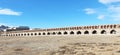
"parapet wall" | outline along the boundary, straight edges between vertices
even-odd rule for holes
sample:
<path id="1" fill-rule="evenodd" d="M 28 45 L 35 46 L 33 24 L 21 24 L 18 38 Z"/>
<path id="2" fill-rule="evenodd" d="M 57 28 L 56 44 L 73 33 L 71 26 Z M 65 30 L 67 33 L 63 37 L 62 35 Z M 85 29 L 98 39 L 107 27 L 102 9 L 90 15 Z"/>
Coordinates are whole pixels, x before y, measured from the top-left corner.
<path id="1" fill-rule="evenodd" d="M 103 25 L 89 26 L 82 26 L 72 27 L 58 28 L 45 29 L 37 30 L 30 30 L 16 31 L 6 32 L 2 32 L 1 31 L 0 36 L 57 36 L 55 35 L 59 36 L 63 36 L 64 34 L 64 36 L 69 35 L 120 35 L 120 24 L 114 24 L 112 25 Z"/>

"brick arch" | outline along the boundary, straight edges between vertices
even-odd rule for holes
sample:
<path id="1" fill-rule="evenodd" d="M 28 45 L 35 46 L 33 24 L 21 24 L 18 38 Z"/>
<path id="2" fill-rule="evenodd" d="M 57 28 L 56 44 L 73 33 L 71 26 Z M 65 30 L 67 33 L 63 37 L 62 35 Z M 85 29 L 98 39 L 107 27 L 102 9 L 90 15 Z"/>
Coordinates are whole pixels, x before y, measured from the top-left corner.
<path id="1" fill-rule="evenodd" d="M 116 30 L 112 30 L 111 29 L 110 34 L 116 34 Z"/>
<path id="2" fill-rule="evenodd" d="M 94 29 L 94 26 L 92 26 L 92 29 Z"/>
<path id="3" fill-rule="evenodd" d="M 114 28 L 118 27 L 116 26 L 118 25 L 114 25 Z"/>
<path id="4" fill-rule="evenodd" d="M 8 34 L 5 35 L 8 36 Z M 1 36 L 1 35 L 0 34 L 0 36 Z M 16 34 L 16 36 L 17 36 L 17 35 Z"/>
<path id="5" fill-rule="evenodd" d="M 56 32 L 51 33 L 54 35 L 56 35 Z"/>
<path id="6" fill-rule="evenodd" d="M 62 34 L 63 35 L 68 34 L 68 35 L 72 34 L 76 34 L 77 35 L 82 33 L 83 34 L 90 34 L 88 33 L 93 34 L 99 34 L 97 33 L 102 34 L 109 34 L 107 35 L 112 34 L 116 34 L 117 33 L 118 35 L 119 32 L 120 24 L 112 24 L 114 25 L 110 24 L 112 25 L 103 25 L 89 26 L 84 26 L 72 27 L 58 28 L 48 29 L 34 30 L 30 30 L 18 31 L 4 32 L 0 32 L 0 36 L 29 36 L 40 35 L 44 34 L 42 35 L 48 35 L 50 34 L 47 34 L 49 31 L 51 36 L 52 34 L 61 35 Z M 42 33 L 45 32 L 45 34 Z M 53 33 L 54 32 L 56 33 Z"/>
<path id="7" fill-rule="evenodd" d="M 63 33 L 59 32 L 56 34 L 60 35 Z"/>
<path id="8" fill-rule="evenodd" d="M 113 28 L 113 25 L 110 25 L 110 28 Z"/>
<path id="9" fill-rule="evenodd" d="M 72 32 L 71 30 L 70 34 L 74 34 L 73 30 Z"/>
<path id="10" fill-rule="evenodd" d="M 81 34 L 81 31 L 77 31 L 77 34 Z"/>
<path id="11" fill-rule="evenodd" d="M 111 27 L 109 26 L 111 25 L 107 25 L 107 28 Z"/>
<path id="12" fill-rule="evenodd" d="M 23 34 L 20 35 L 23 36 Z M 10 36 L 11 36 L 11 35 L 10 34 Z"/>
<path id="13" fill-rule="evenodd" d="M 35 37 L 37 34 L 38 33 L 34 33 Z"/>
<path id="14" fill-rule="evenodd" d="M 84 33 L 85 34 L 89 34 L 89 31 L 86 30 Z"/>
<path id="15" fill-rule="evenodd" d="M 20 34 L 17 35 L 20 36 Z"/>
<path id="16" fill-rule="evenodd" d="M 103 29 L 103 26 L 101 26 L 101 29 Z"/>
<path id="17" fill-rule="evenodd" d="M 106 32 L 107 31 L 103 30 L 102 29 L 101 34 L 106 34 Z"/>
<path id="18" fill-rule="evenodd" d="M 31 36 L 33 36 L 33 33 L 31 33 Z"/>
<path id="19" fill-rule="evenodd" d="M 65 35 L 67 35 L 69 33 L 65 31 L 64 34 Z"/>
<path id="20" fill-rule="evenodd" d="M 106 29 L 106 27 L 108 26 L 104 25 L 104 29 Z"/>
<path id="21" fill-rule="evenodd" d="M 85 29 L 88 27 L 84 26 L 84 30 Z"/>
<path id="22" fill-rule="evenodd" d="M 87 26 L 87 29 L 89 29 L 89 26 Z"/>
<path id="23" fill-rule="evenodd" d="M 98 29 L 98 26 L 95 26 L 95 29 Z"/>
<path id="24" fill-rule="evenodd" d="M 24 37 L 25 36 L 28 34 L 24 33 Z"/>
<path id="25" fill-rule="evenodd" d="M 50 32 L 48 32 L 47 35 L 50 35 Z"/>
<path id="26" fill-rule="evenodd" d="M 45 31 L 44 33 L 43 31 L 42 35 L 46 35 Z"/>
<path id="27" fill-rule="evenodd" d="M 28 36 L 31 34 L 27 33 Z"/>
<path id="28" fill-rule="evenodd" d="M 79 29 L 79 27 L 75 27 L 77 28 L 78 31 Z"/>
<path id="29" fill-rule="evenodd" d="M 89 26 L 89 29 L 93 28 L 91 27 L 93 26 Z"/>
<path id="30" fill-rule="evenodd" d="M 91 34 L 97 34 L 97 31 L 95 30 L 91 32 L 93 33 Z"/>
<path id="31" fill-rule="evenodd" d="M 38 33 L 38 35 L 41 35 L 41 33 Z"/>
<path id="32" fill-rule="evenodd" d="M 18 36 L 18 34 L 15 34 L 15 36 Z M 7 36 L 7 35 L 6 34 L 6 36 Z"/>

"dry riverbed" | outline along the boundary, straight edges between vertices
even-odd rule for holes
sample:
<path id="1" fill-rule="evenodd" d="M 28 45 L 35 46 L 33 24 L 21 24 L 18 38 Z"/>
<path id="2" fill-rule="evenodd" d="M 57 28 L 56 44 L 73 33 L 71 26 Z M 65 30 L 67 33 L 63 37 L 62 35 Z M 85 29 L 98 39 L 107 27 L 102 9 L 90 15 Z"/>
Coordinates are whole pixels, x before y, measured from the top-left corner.
<path id="1" fill-rule="evenodd" d="M 49 37 L 51 36 L 47 36 L 39 37 L 41 36 L 38 36 L 34 37 L 0 37 L 0 55 L 120 55 L 120 37 L 118 36 L 53 36 Z"/>

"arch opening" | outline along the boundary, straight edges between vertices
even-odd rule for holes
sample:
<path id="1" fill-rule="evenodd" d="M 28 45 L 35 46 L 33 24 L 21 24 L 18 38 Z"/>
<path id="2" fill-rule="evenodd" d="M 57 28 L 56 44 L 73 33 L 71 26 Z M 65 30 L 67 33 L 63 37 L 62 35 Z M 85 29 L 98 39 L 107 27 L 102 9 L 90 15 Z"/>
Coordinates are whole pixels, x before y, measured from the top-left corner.
<path id="1" fill-rule="evenodd" d="M 79 32 L 78 30 L 77 34 L 81 34 L 80 30 Z"/>
<path id="2" fill-rule="evenodd" d="M 20 34 L 17 35 L 20 36 Z"/>
<path id="3" fill-rule="evenodd" d="M 38 35 L 41 35 L 41 33 L 38 33 Z"/>
<path id="4" fill-rule="evenodd" d="M 53 32 L 52 34 L 55 35 L 57 33 Z"/>
<path id="5" fill-rule="evenodd" d="M 71 30 L 70 34 L 74 34 L 73 30 L 72 32 Z"/>
<path id="6" fill-rule="evenodd" d="M 46 35 L 44 32 L 43 35 Z"/>
<path id="7" fill-rule="evenodd" d="M 29 32 L 27 35 L 29 36 Z"/>
<path id="8" fill-rule="evenodd" d="M 18 36 L 18 34 L 14 35 L 17 36 Z M 7 35 L 6 34 L 6 36 L 7 36 Z"/>
<path id="9" fill-rule="evenodd" d="M 97 34 L 97 31 L 95 30 L 91 33 L 93 34 Z"/>
<path id="10" fill-rule="evenodd" d="M 111 34 L 116 34 L 116 31 L 115 30 L 111 30 L 110 33 Z"/>
<path id="11" fill-rule="evenodd" d="M 101 34 L 106 34 L 106 32 L 107 31 L 103 30 L 102 29 Z"/>
<path id="12" fill-rule="evenodd" d="M 34 33 L 31 33 L 31 37 L 33 34 Z"/>
<path id="13" fill-rule="evenodd" d="M 23 34 L 20 35 L 23 36 Z"/>
<path id="14" fill-rule="evenodd" d="M 26 34 L 23 35 L 26 36 Z"/>
<path id="15" fill-rule="evenodd" d="M 37 35 L 37 33 L 34 33 L 34 35 Z"/>
<path id="16" fill-rule="evenodd" d="M 84 34 L 89 34 L 89 32 L 87 31 L 85 31 Z"/>
<path id="17" fill-rule="evenodd" d="M 50 35 L 49 31 L 47 34 L 48 35 Z"/>
<path id="18" fill-rule="evenodd" d="M 61 35 L 63 33 L 59 32 L 58 31 L 58 35 Z"/>
<path id="19" fill-rule="evenodd" d="M 69 34 L 65 31 L 64 34 L 65 35 Z"/>

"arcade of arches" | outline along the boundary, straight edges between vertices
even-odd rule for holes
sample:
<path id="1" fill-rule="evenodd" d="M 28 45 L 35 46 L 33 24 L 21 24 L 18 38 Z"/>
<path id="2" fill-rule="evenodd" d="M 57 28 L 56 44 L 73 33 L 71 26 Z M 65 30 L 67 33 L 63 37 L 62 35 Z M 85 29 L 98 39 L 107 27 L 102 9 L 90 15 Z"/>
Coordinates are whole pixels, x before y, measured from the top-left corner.
<path id="1" fill-rule="evenodd" d="M 113 35 L 118 34 L 120 31 L 120 25 L 99 25 L 101 26 L 97 25 L 99 26 L 86 26 L 74 27 L 60 28 L 47 29 L 37 30 L 29 30 L 19 31 L 5 32 L 0 33 L 0 36 L 45 36 L 56 35 L 60 36 L 61 35 L 95 35 L 99 34 L 100 35 L 105 35 L 103 34 L 107 35 L 105 34 Z"/>

